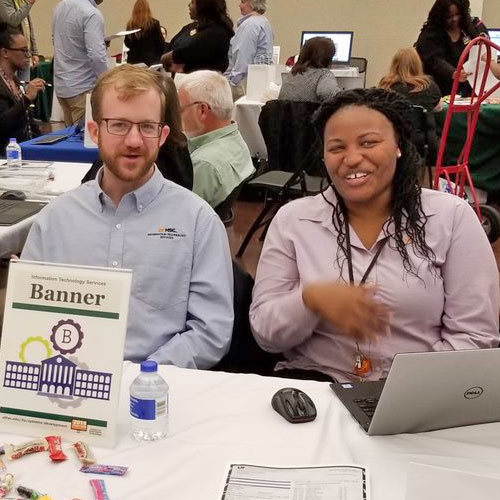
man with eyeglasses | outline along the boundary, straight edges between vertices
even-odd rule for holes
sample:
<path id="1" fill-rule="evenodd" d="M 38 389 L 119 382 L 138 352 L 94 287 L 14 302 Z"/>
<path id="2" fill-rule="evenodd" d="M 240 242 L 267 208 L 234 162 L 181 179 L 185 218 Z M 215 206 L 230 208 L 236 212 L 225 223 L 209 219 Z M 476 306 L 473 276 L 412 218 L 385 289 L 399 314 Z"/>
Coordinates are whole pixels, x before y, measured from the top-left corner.
<path id="1" fill-rule="evenodd" d="M 61 0 L 54 9 L 52 20 L 52 28 L 54 48 L 54 89 L 64 114 L 65 125 L 69 126 L 79 121 L 85 115 L 86 94 L 92 90 L 100 74 L 107 70 L 107 56 L 104 38 L 104 17 L 97 7 L 104 0 Z"/>
<path id="2" fill-rule="evenodd" d="M 225 229 L 217 216 L 207 204 L 193 193 L 163 178 L 154 163 L 160 146 L 167 138 L 170 129 L 161 121 L 165 115 L 165 97 L 162 77 L 158 73 L 123 64 L 106 73 L 99 79 L 91 98 L 94 121 L 89 123 L 89 132 L 98 146 L 104 165 L 94 181 L 90 181 L 51 202 L 36 218 L 22 254 L 23 259 L 61 263 L 133 269 L 133 275 L 124 358 L 137 362 L 147 359 L 182 367 L 206 369 L 216 364 L 228 350 L 232 332 L 233 316 L 232 266 Z"/>
<path id="3" fill-rule="evenodd" d="M 214 208 L 218 207 L 245 179 L 252 175 L 255 171 L 249 150 L 240 133 L 236 123 L 232 121 L 233 101 L 230 87 L 226 78 L 219 73 L 208 70 L 201 70 L 185 75 L 181 82 L 178 93 L 182 116 L 183 129 L 188 138 L 188 145 L 193 165 L 193 191 L 203 198 Z"/>
<path id="4" fill-rule="evenodd" d="M 19 143 L 40 135 L 40 130 L 34 119 L 30 108 L 39 92 L 44 90 L 45 84 L 44 80 L 37 78 L 31 81 L 25 88 L 21 87 L 16 73 L 28 67 L 31 54 L 27 46 L 26 40 L 20 30 L 0 23 L 0 157 L 5 157 L 5 149 L 10 137 L 15 137 Z"/>
<path id="5" fill-rule="evenodd" d="M 20 30 L 26 39 L 26 46 L 31 50 L 30 62 L 26 67 L 18 71 L 17 75 L 20 81 L 30 81 L 30 65 L 37 66 L 39 59 L 37 53 L 38 53 L 33 26 L 31 19 L 30 12 L 36 0 L 0 0 L 0 21 Z"/>

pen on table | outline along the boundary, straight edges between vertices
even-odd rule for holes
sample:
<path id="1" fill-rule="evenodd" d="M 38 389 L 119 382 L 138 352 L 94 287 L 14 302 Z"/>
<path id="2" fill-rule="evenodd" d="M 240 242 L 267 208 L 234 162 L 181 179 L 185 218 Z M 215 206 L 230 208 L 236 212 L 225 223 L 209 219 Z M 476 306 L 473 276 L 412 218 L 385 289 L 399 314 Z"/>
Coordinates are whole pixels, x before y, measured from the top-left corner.
<path id="1" fill-rule="evenodd" d="M 27 85 L 31 82 L 27 81 L 20 81 L 19 83 L 25 85 Z M 43 84 L 47 87 L 52 87 L 53 85 L 49 83 L 48 83 Z"/>

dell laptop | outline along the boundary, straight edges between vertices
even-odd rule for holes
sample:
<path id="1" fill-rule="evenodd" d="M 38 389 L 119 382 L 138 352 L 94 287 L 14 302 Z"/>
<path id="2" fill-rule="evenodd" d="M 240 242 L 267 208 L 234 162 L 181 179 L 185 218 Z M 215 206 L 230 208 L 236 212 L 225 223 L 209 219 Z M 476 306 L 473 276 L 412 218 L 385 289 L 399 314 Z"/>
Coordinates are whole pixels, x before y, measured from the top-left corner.
<path id="1" fill-rule="evenodd" d="M 500 348 L 486 349 L 396 354 L 386 380 L 331 384 L 331 388 L 357 421 L 369 435 L 387 435 L 403 433 L 414 433 L 447 428 L 500 421 Z"/>

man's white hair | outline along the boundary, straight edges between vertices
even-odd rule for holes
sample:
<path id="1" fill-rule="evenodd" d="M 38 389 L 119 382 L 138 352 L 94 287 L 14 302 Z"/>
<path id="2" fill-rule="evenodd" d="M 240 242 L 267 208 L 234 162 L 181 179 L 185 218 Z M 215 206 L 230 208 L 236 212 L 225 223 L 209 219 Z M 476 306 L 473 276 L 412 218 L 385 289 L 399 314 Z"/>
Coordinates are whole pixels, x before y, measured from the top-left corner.
<path id="1" fill-rule="evenodd" d="M 218 118 L 226 120 L 231 119 L 233 110 L 233 102 L 231 89 L 228 80 L 221 74 L 215 71 L 209 70 L 199 70 L 183 76 L 179 89 L 182 89 L 188 93 L 192 102 L 198 101 L 207 103 L 210 107 L 212 111 Z"/>
<path id="2" fill-rule="evenodd" d="M 257 12 L 261 14 L 263 14 L 266 12 L 267 8 L 266 4 L 266 0 L 246 0 L 246 4 L 247 2 L 252 8 L 252 10 Z"/>

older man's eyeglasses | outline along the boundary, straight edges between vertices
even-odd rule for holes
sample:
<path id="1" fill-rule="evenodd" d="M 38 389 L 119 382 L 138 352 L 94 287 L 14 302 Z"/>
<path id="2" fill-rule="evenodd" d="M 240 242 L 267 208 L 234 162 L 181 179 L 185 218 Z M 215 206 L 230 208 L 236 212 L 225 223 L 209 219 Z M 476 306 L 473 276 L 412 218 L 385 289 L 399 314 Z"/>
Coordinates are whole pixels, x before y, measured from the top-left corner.
<path id="1" fill-rule="evenodd" d="M 111 135 L 125 136 L 129 133 L 133 126 L 136 124 L 141 135 L 146 138 L 156 138 L 160 137 L 164 124 L 159 122 L 132 122 L 127 120 L 104 118 L 102 119 L 106 124 L 107 130 Z"/>
<path id="2" fill-rule="evenodd" d="M 184 105 L 181 105 L 180 108 L 181 113 L 184 113 L 185 110 L 195 105 L 200 105 L 205 104 L 209 110 L 211 107 L 208 103 L 201 101 L 195 101 Z"/>
<path id="3" fill-rule="evenodd" d="M 32 53 L 30 49 L 26 47 L 20 48 L 10 48 L 10 47 L 6 49 L 13 51 L 22 52 L 23 52 L 26 57 L 31 57 L 32 55 Z"/>

